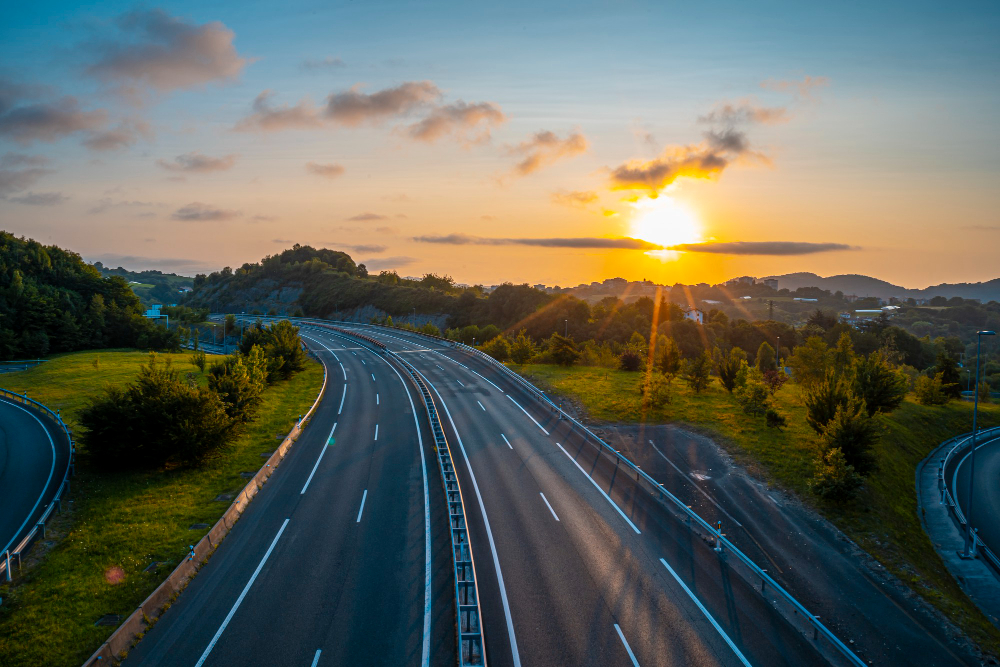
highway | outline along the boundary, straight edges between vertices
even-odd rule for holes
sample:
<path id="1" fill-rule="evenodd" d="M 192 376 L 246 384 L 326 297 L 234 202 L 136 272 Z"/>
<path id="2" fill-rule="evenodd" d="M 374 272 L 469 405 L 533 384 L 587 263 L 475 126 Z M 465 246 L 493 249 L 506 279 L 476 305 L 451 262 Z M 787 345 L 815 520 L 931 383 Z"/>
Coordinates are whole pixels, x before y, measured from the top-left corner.
<path id="1" fill-rule="evenodd" d="M 969 513 L 969 483 L 972 466 L 971 449 L 957 457 L 957 462 L 951 464 L 946 472 L 952 490 L 963 513 L 978 530 L 979 537 L 993 553 L 1000 557 L 1000 480 L 1000 437 L 981 436 L 976 448 L 974 502 L 971 519 Z"/>
<path id="2" fill-rule="evenodd" d="M 431 441 L 419 395 L 383 358 L 347 339 L 304 332 L 307 345 L 327 363 L 328 381 L 325 394 L 306 430 L 205 566 L 127 658 L 127 665 L 272 665 L 449 664 L 455 662 L 454 589 L 451 570 L 443 567 L 451 553 L 443 490 L 427 443 Z"/>
<path id="3" fill-rule="evenodd" d="M 637 487 L 633 480 L 528 395 L 491 364 L 438 342 L 404 332 L 358 327 L 407 359 L 426 378 L 442 413 L 464 493 L 479 586 L 488 663 L 494 665 L 811 665 L 825 662 L 808 640 L 789 626 L 757 593 L 731 572 L 725 562 L 674 515 Z"/>
<path id="4" fill-rule="evenodd" d="M 63 480 L 69 457 L 69 447 L 64 432 L 51 421 L 33 409 L 5 398 L 0 398 L 0 509 L 0 555 L 15 546 L 39 519 L 54 496 Z"/>

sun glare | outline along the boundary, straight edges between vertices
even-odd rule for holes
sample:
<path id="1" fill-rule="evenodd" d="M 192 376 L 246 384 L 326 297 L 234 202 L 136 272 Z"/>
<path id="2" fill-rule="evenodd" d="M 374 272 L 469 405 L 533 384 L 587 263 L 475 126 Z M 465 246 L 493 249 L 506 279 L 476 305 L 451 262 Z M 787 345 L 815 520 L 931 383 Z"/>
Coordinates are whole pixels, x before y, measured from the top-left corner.
<path id="1" fill-rule="evenodd" d="M 702 240 L 700 225 L 693 213 L 684 205 L 666 196 L 661 196 L 655 199 L 645 199 L 635 203 L 636 214 L 631 224 L 631 237 L 636 238 L 667 247 L 687 243 L 697 243 Z M 676 253 L 668 250 L 654 250 L 646 253 L 664 259 L 676 259 Z"/>

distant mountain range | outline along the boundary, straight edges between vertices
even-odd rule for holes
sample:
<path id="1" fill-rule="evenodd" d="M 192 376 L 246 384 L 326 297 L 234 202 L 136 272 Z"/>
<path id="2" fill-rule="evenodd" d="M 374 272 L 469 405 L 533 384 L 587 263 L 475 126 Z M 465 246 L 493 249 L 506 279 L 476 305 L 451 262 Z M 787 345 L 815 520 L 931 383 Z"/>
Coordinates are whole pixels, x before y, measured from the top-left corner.
<path id="1" fill-rule="evenodd" d="M 937 296 L 979 299 L 984 303 L 993 300 L 1000 301 L 1000 278 L 980 283 L 962 283 L 950 284 L 946 283 L 921 289 L 909 289 L 878 279 L 862 275 L 852 274 L 823 277 L 807 272 L 798 272 L 789 274 L 767 277 L 778 281 L 779 289 L 795 290 L 802 287 L 818 287 L 832 292 L 841 291 L 846 295 L 873 296 L 884 298 L 894 297 L 907 298 L 929 298 Z"/>

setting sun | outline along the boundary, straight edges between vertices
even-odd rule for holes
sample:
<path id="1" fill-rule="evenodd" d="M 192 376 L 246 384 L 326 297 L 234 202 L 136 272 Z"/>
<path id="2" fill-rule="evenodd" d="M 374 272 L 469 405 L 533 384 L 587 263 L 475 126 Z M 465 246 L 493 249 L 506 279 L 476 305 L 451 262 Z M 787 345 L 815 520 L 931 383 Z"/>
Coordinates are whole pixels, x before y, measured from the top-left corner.
<path id="1" fill-rule="evenodd" d="M 667 247 L 687 243 L 697 243 L 702 241 L 700 224 L 690 209 L 669 197 L 661 196 L 655 199 L 644 199 L 634 204 L 636 215 L 631 224 L 631 232 L 630 236 Z M 675 255 L 671 251 L 656 250 L 646 253 L 666 259 Z"/>

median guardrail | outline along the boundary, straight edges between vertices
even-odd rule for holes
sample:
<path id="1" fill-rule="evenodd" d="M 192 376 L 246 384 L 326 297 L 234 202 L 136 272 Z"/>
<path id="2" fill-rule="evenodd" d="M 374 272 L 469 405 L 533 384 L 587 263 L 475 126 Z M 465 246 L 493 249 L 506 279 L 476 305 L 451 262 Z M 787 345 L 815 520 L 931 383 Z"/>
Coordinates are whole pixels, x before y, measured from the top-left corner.
<path id="1" fill-rule="evenodd" d="M 940 461 L 938 471 L 938 486 L 941 493 L 941 503 L 947 506 L 949 513 L 963 532 L 967 529 L 968 522 L 957 500 L 956 490 L 949 488 L 946 471 L 955 457 L 970 449 L 973 445 L 973 436 L 970 432 L 953 438 L 945 443 L 950 442 L 954 443 L 944 458 Z M 971 552 L 980 554 L 1000 577 L 1000 557 L 989 548 L 978 536 L 978 532 L 973 525 L 971 532 L 973 543 Z M 980 446 L 1000 435 L 1000 426 L 979 431 L 975 438 L 976 443 Z M 953 477 L 953 486 L 955 481 Z"/>
<path id="2" fill-rule="evenodd" d="M 59 411 L 54 411 L 43 404 L 23 394 L 0 388 L 0 396 L 13 402 L 33 408 L 55 424 L 64 433 L 69 449 L 66 468 L 59 486 L 52 500 L 46 507 L 39 519 L 16 545 L 13 549 L 6 550 L 0 563 L 0 573 L 4 574 L 6 581 L 12 581 L 11 561 L 16 559 L 18 570 L 20 570 L 22 555 L 26 553 L 39 537 L 45 538 L 46 525 L 53 511 L 61 512 L 61 501 L 65 494 L 69 492 L 70 484 L 69 479 L 75 468 L 75 443 L 70 430 L 62 419 Z"/>
<path id="3" fill-rule="evenodd" d="M 486 666 L 486 660 L 479 602 L 479 596 L 473 554 L 468 532 L 464 501 L 451 452 L 435 402 L 422 376 L 414 367 L 375 338 L 354 331 L 319 323 L 310 324 L 331 330 L 352 338 L 364 341 L 375 347 L 377 352 L 396 362 L 405 372 L 421 394 L 435 441 L 435 450 L 448 506 L 452 548 L 457 617 L 456 622 L 456 633 L 460 666 Z"/>

